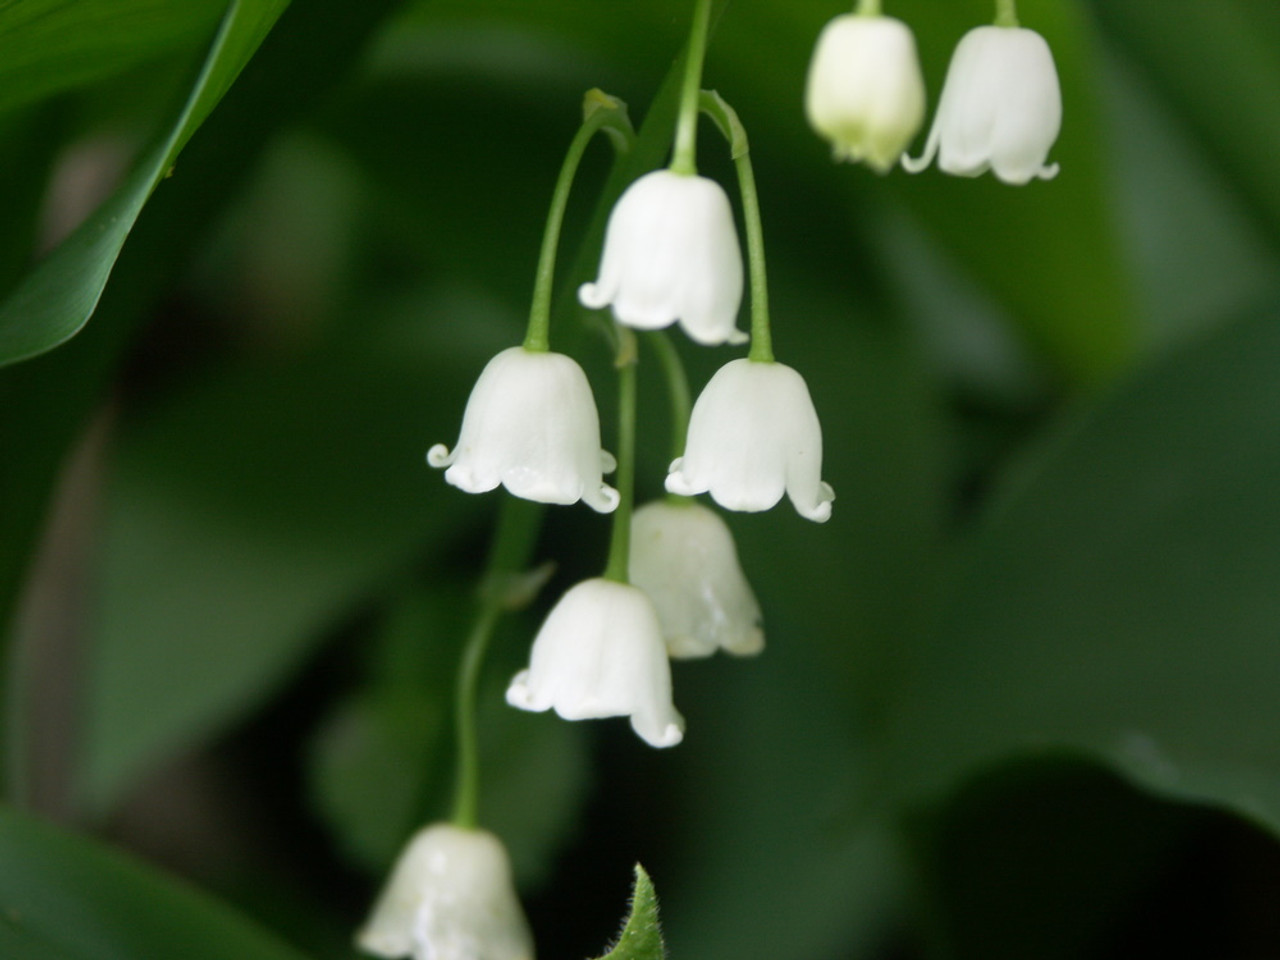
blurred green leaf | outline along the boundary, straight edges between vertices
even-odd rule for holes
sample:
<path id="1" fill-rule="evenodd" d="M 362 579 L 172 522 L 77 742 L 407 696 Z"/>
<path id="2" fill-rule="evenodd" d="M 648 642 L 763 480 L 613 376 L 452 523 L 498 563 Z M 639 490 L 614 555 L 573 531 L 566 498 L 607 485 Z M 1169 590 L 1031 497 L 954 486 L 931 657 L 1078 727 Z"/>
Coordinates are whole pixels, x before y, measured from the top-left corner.
<path id="1" fill-rule="evenodd" d="M 1280 242 L 1280 178 L 1276 178 L 1274 159 L 1280 151 L 1280 12 L 1274 5 L 1247 0 L 1219 0 L 1210 4 L 1187 4 L 1171 8 L 1135 0 L 1099 0 L 1090 6 L 1104 29 L 1118 41 L 1125 54 L 1137 61 L 1197 134 L 1208 151 L 1218 160 L 1245 201 L 1244 208 L 1257 217 L 1274 244 Z"/>
<path id="2" fill-rule="evenodd" d="M 93 807 L 101 810 L 148 764 L 215 732 L 269 695 L 334 623 L 384 579 L 432 544 L 443 544 L 483 503 L 447 488 L 420 460 L 428 442 L 455 434 L 457 411 L 443 404 L 428 404 L 418 368 L 361 364 L 354 356 L 318 356 L 287 363 L 254 364 L 215 376 L 168 405 L 122 438 L 109 491 L 104 547 L 102 608 L 87 681 L 88 722 L 82 791 Z M 437 394 L 463 391 L 466 369 L 439 372 L 432 385 Z"/>
<path id="3" fill-rule="evenodd" d="M 193 43 L 214 26 L 225 0 L 184 0 L 180 3 L 158 0 L 25 0 L 3 4 L 0 11 L 0 113 L 103 78 L 157 56 L 177 46 Z"/>
<path id="4" fill-rule="evenodd" d="M 651 880 L 641 865 L 637 863 L 635 869 L 635 880 L 629 916 L 616 944 L 601 960 L 665 960 L 666 954 L 659 921 L 657 896 Z"/>
<path id="5" fill-rule="evenodd" d="M 235 914 L 230 909 L 151 869 L 105 848 L 5 808 L 0 808 L 0 954 L 8 960 L 153 960 L 170 957 L 186 960 L 303 960 L 303 956 Z"/>
<path id="6" fill-rule="evenodd" d="M 0 306 L 0 364 L 15 362 L 45 352 L 75 335 L 94 312 L 121 249 L 145 203 L 164 177 L 173 172 L 172 165 L 183 147 L 221 99 L 290 0 L 233 0 L 186 102 L 163 141 L 151 151 L 112 196 L 69 237 L 34 269 Z"/>
<path id="7" fill-rule="evenodd" d="M 1230 326 L 1130 379 L 1062 424 L 1010 480 L 955 559 L 954 576 L 942 588 L 922 641 L 903 647 L 905 681 L 893 690 L 889 728 L 894 783 L 908 792 L 941 789 L 966 770 L 1017 752 L 1064 746 L 1086 750 L 1161 793 L 1223 805 L 1280 830 L 1280 665 L 1275 642 L 1280 632 L 1280 447 L 1273 442 L 1280 433 L 1280 325 L 1274 312 Z"/>

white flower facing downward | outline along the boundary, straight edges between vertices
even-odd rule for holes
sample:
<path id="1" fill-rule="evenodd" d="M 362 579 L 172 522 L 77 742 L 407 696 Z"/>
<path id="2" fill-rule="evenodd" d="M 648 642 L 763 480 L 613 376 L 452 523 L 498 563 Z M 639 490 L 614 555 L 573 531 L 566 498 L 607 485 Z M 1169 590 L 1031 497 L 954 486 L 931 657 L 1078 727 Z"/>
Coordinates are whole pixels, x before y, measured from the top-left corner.
<path id="1" fill-rule="evenodd" d="M 990 169 L 1001 181 L 1020 186 L 1035 178 L 1050 180 L 1059 172 L 1059 164 L 1046 164 L 1046 158 L 1060 131 L 1062 115 L 1061 92 L 1052 53 L 1042 36 L 1029 29 L 1004 26 L 984 26 L 973 29 L 961 39 L 950 62 L 942 95 L 923 155 L 919 159 L 903 158 L 903 167 L 912 173 L 925 169 L 937 154 L 939 169 L 958 176 L 978 176 Z"/>
<path id="2" fill-rule="evenodd" d="M 617 322 L 638 329 L 661 329 L 678 321 L 690 338 L 703 345 L 745 342 L 746 335 L 734 327 L 744 290 L 742 259 L 731 207 L 723 188 L 710 179 L 660 169 L 637 179 L 620 197 L 609 218 L 598 280 L 581 286 L 578 299 L 588 308 L 599 309 L 611 305 Z"/>
<path id="3" fill-rule="evenodd" d="M 669 655 L 675 658 L 707 657 L 721 648 L 735 655 L 755 655 L 762 651 L 764 644 L 760 607 L 740 565 L 732 534 L 722 518 L 713 510 L 692 501 L 676 504 L 658 501 L 644 505 L 633 514 L 630 547 L 630 573 L 632 582 L 651 598 L 656 608 Z"/>
<path id="4" fill-rule="evenodd" d="M 590 385 L 579 364 L 563 354 L 529 351 L 520 346 L 501 351 L 486 365 L 470 395 L 463 418 L 459 441 L 451 453 L 443 443 L 432 447 L 426 456 L 431 467 L 446 468 L 445 481 L 469 493 L 486 493 L 501 484 L 514 496 L 543 503 L 572 504 L 580 499 L 599 512 L 612 512 L 620 502 L 618 492 L 604 483 L 601 476 L 615 468 L 615 459 L 601 448 L 599 418 Z"/>
<path id="5" fill-rule="evenodd" d="M 515 891 L 508 857 L 502 843 L 490 833 L 439 823 L 417 832 L 401 855 L 365 926 L 357 933 L 356 942 L 362 951 L 391 960 L 534 960 L 533 940 Z"/>
<path id="6" fill-rule="evenodd" d="M 510 705 L 537 713 L 552 708 L 565 720 L 595 719 L 629 715 L 634 731 L 653 747 L 672 747 L 683 739 L 684 721 L 672 704 L 670 667 L 654 604 L 640 588 L 595 577 L 571 587 L 552 610 L 534 640 L 529 667 L 514 678 L 505 696 Z"/>
<path id="7" fill-rule="evenodd" d="M 715 501 L 727 509 L 752 512 L 771 509 L 786 492 L 800 515 L 820 523 L 829 519 L 835 491 L 821 479 L 822 439 L 819 421 L 805 382 L 794 369 L 779 363 L 738 359 L 723 366 L 706 385 L 692 411 L 684 456 L 673 462 L 665 484 L 668 491 L 689 497 L 708 491 Z"/>
<path id="8" fill-rule="evenodd" d="M 925 87 L 914 38 L 909 28 L 898 19 L 882 16 L 846 14 L 829 21 L 818 40 L 809 70 L 806 92 L 806 113 L 813 128 L 832 143 L 836 160 L 863 161 L 881 174 L 894 167 L 922 125 L 925 111 Z"/>

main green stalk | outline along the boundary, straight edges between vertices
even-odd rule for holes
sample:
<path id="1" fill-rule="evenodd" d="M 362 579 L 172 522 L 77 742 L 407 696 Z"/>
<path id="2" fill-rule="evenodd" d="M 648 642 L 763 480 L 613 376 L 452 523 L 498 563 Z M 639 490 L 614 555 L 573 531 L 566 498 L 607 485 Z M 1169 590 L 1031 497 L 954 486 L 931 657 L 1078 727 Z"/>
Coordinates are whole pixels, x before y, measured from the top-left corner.
<path id="1" fill-rule="evenodd" d="M 617 464 L 615 480 L 619 496 L 619 504 L 613 515 L 612 532 L 607 565 L 604 574 L 605 579 L 621 583 L 629 583 L 629 564 L 631 521 L 634 503 L 635 445 L 637 405 L 636 364 L 638 358 L 635 335 L 627 328 L 618 327 L 619 345 L 617 362 L 619 382 L 619 422 Z"/>
<path id="2" fill-rule="evenodd" d="M 674 172 L 691 176 L 697 174 L 696 157 L 697 125 L 699 109 L 699 100 L 710 19 L 711 0 L 695 0 L 694 16 L 686 52 L 685 73 L 683 81 L 672 162 L 669 168 Z"/>

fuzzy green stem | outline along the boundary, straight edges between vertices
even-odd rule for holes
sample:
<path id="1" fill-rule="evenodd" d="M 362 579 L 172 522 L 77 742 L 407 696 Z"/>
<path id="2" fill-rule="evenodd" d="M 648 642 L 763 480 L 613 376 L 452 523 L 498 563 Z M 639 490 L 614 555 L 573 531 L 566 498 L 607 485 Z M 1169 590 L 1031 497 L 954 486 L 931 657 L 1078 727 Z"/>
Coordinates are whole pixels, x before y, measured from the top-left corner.
<path id="1" fill-rule="evenodd" d="M 699 101 L 710 17 L 711 0 L 695 0 L 695 10 L 686 53 L 685 68 L 672 162 L 669 168 L 674 172 L 686 175 L 697 175 L 696 148 Z"/>
<path id="2" fill-rule="evenodd" d="M 635 444 L 637 404 L 636 366 L 637 350 L 635 335 L 628 329 L 619 327 L 619 348 L 617 362 L 619 385 L 619 421 L 616 484 L 619 495 L 619 504 L 613 515 L 613 524 L 607 564 L 603 578 L 620 583 L 629 583 L 629 563 L 631 520 L 634 501 Z"/>
<path id="3" fill-rule="evenodd" d="M 995 20 L 995 25 L 1003 27 L 1011 27 L 1015 28 L 1019 26 L 1019 21 L 1016 8 L 1016 0 L 996 0 L 996 6 L 997 10 Z"/>
<path id="4" fill-rule="evenodd" d="M 650 331 L 647 335 L 664 373 L 669 395 L 672 435 L 672 451 L 671 456 L 673 460 L 683 456 L 692 406 L 692 396 L 684 365 L 670 336 L 664 331 Z"/>
<path id="5" fill-rule="evenodd" d="M 882 9 L 881 0 L 859 0 L 856 11 L 858 15 L 865 16 L 880 16 Z"/>
<path id="6" fill-rule="evenodd" d="M 636 137 L 622 102 L 593 88 L 586 96 L 584 103 L 584 121 L 571 142 L 554 189 L 542 242 L 524 348 L 533 352 L 546 352 L 550 350 L 549 333 L 557 251 L 567 202 L 580 161 L 591 138 L 602 129 L 607 130 L 616 149 L 621 153 L 628 149 Z"/>
<path id="7" fill-rule="evenodd" d="M 491 639 L 504 612 L 520 604 L 513 596 L 512 579 L 528 565 L 544 510 L 541 506 L 513 498 L 505 498 L 491 547 L 486 571 L 480 586 L 476 615 L 460 660 L 455 690 L 456 766 L 452 822 L 461 828 L 472 829 L 477 826 L 479 790 L 479 754 L 476 709 L 480 676 Z"/>

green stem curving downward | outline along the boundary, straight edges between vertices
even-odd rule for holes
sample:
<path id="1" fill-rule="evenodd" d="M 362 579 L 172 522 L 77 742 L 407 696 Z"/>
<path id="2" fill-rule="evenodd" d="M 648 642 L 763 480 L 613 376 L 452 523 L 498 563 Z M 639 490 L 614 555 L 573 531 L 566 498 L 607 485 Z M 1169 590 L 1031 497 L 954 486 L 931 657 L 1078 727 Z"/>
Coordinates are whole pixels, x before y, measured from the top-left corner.
<path id="1" fill-rule="evenodd" d="M 995 25 L 1003 27 L 1010 27 L 1015 28 L 1019 26 L 1019 20 L 1017 15 L 1016 0 L 996 0 L 996 10 Z"/>
<path id="2" fill-rule="evenodd" d="M 596 89 L 591 89 L 584 98 L 584 119 L 568 150 L 556 183 L 542 241 L 527 332 L 523 345 L 526 350 L 537 352 L 549 352 L 549 330 L 557 251 L 565 211 L 575 175 L 588 143 L 597 132 L 605 129 L 618 152 L 626 152 L 634 142 L 635 134 L 623 102 Z"/>

